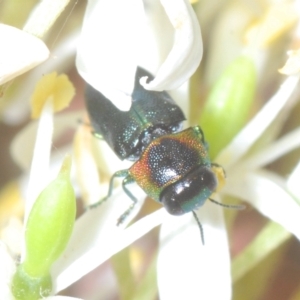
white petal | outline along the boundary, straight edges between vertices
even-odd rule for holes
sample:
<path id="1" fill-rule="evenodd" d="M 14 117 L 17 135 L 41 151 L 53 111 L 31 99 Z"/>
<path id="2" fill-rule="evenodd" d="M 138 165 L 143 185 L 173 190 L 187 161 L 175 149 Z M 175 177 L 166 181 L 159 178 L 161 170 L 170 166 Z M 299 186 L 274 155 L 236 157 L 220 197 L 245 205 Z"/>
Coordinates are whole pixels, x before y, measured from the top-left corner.
<path id="1" fill-rule="evenodd" d="M 38 129 L 34 145 L 34 151 L 32 160 L 29 180 L 27 193 L 26 198 L 26 203 L 24 221 L 25 225 L 31 209 L 35 201 L 39 194 L 47 184 L 48 179 L 46 175 L 49 169 L 50 156 L 52 143 L 53 125 L 53 110 L 52 101 L 48 100 L 44 106 L 41 115 L 39 122 Z"/>
<path id="2" fill-rule="evenodd" d="M 10 288 L 11 279 L 13 275 L 15 272 L 16 267 L 14 262 L 7 250 L 6 246 L 0 241 L 0 267 L 1 265 L 0 272 L 0 299 L 11 300 L 15 299 L 14 298 L 11 293 Z"/>
<path id="3" fill-rule="evenodd" d="M 219 163 L 226 169 L 235 164 L 248 150 L 253 144 L 257 140 L 276 117 L 284 106 L 287 104 L 299 81 L 299 77 L 288 77 L 281 86 L 277 92 L 271 99 L 257 114 L 240 132 L 233 140 L 220 154 L 217 159 L 218 163 Z"/>
<path id="4" fill-rule="evenodd" d="M 287 181 L 287 185 L 288 189 L 297 199 L 300 203 L 300 187 L 299 183 L 300 173 L 300 163 L 299 161 L 297 165 L 291 174 L 290 175 Z"/>
<path id="5" fill-rule="evenodd" d="M 14 27 L 2 24 L 0 24 L 0 38 L 1 42 L 0 53 L 0 85 L 1 85 L 33 68 L 39 64 L 47 59 L 49 55 L 49 51 L 47 47 L 42 40 L 36 37 Z"/>
<path id="6" fill-rule="evenodd" d="M 10 147 L 10 151 L 15 163 L 25 172 L 29 170 L 31 163 L 34 149 L 34 145 L 39 124 L 39 121 L 32 121 L 21 130 L 15 137 Z M 61 138 L 62 134 L 71 129 L 74 130 L 78 127 L 78 120 L 82 117 L 82 113 L 83 112 L 79 111 L 61 114 L 54 115 L 54 124 L 53 140 Z M 53 179 L 53 177 L 45 178 L 48 183 L 48 179 Z M 57 174 L 54 171 L 55 178 Z M 46 134 L 42 137 L 46 138 Z M 60 153 L 60 157 L 62 157 L 62 153 Z M 57 171 L 58 172 L 60 165 Z M 46 177 L 46 175 L 43 176 Z"/>
<path id="7" fill-rule="evenodd" d="M 91 85 L 98 90 L 114 103 L 120 110 L 129 110 L 131 103 L 131 95 L 133 88 L 139 50 L 139 37 L 140 33 L 144 27 L 143 21 L 144 11 L 142 1 L 138 0 L 125 1 L 123 0 L 89 0 L 86 12 L 81 35 L 78 46 L 76 64 L 80 75 Z"/>
<path id="8" fill-rule="evenodd" d="M 264 166 L 274 161 L 279 158 L 295 149 L 300 147 L 300 127 L 288 133 L 282 137 L 261 150 L 243 161 L 234 167 L 239 169 L 250 170 L 256 169 Z"/>
<path id="9" fill-rule="evenodd" d="M 95 137 L 91 135 L 91 129 L 84 125 L 79 127 L 75 135 L 74 140 L 74 151 L 73 158 L 74 156 L 77 183 L 81 192 L 81 197 L 85 204 L 91 204 L 97 202 L 101 197 L 101 189 L 100 184 L 99 171 L 97 163 L 94 156 L 92 154 L 92 142 Z"/>
<path id="10" fill-rule="evenodd" d="M 201 78 L 205 85 L 209 87 L 213 86 L 226 68 L 238 57 L 245 51 L 245 30 L 253 19 L 253 12 L 250 10 L 248 5 L 242 1 L 235 2 L 234 5 L 228 5 L 224 4 L 224 0 L 211 0 L 209 1 L 198 1 L 196 11 L 198 16 L 201 21 L 201 28 L 206 34 L 206 49 L 209 49 L 206 53 L 204 73 Z M 256 59 L 262 55 L 261 50 L 260 55 L 250 56 Z M 227 45 L 223 47 L 219 45 Z"/>
<path id="11" fill-rule="evenodd" d="M 65 8 L 70 1 L 71 0 L 43 0 L 38 3 L 32 11 L 29 18 L 24 26 L 24 30 L 36 36 L 41 37 L 49 30 Z"/>
<path id="12" fill-rule="evenodd" d="M 146 22 L 145 31 L 143 31 L 140 42 L 141 50 L 140 56 L 138 60 L 138 65 L 143 68 L 147 70 L 154 75 L 168 55 L 173 46 L 174 36 L 174 30 L 172 24 L 167 16 L 163 6 L 161 4 L 160 0 L 143 0 L 145 10 Z"/>
<path id="13" fill-rule="evenodd" d="M 191 75 L 195 72 L 201 60 L 203 51 L 202 41 L 200 27 L 196 16 L 188 0 L 160 0 L 175 30 L 175 39 L 173 47 L 167 58 L 158 71 L 154 80 L 149 83 L 146 83 L 147 78 L 143 77 L 140 81 L 145 89 L 159 91 L 176 89 L 186 81 L 188 80 Z"/>
<path id="14" fill-rule="evenodd" d="M 199 219 L 202 224 L 204 232 L 205 245 L 202 245 L 199 229 L 193 217 L 192 213 L 182 216 L 174 216 L 168 215 L 161 228 L 160 246 L 157 265 L 159 294 L 161 300 L 203 299 L 208 300 L 223 299 L 221 300 L 231 299 L 231 285 L 229 249 L 223 216 L 222 208 L 216 206 L 211 203 L 207 203 L 204 207 L 199 209 L 197 213 Z"/>
<path id="15" fill-rule="evenodd" d="M 55 48 L 51 52 L 51 57 L 41 65 L 37 67 L 30 73 L 26 74 L 26 78 L 23 78 L 12 83 L 12 88 L 10 89 L 10 93 L 5 93 L 2 100 L 9 102 L 3 113 L 3 120 L 8 124 L 21 124 L 29 119 L 28 118 L 30 108 L 28 104 L 33 90 L 34 90 L 36 83 L 43 75 L 55 71 L 59 74 L 72 67 L 74 63 L 75 46 L 79 33 L 76 31 L 63 39 L 57 43 Z"/>
<path id="16" fill-rule="evenodd" d="M 227 184 L 224 188 L 224 192 L 247 201 L 265 216 L 280 224 L 299 239 L 300 239 L 300 229 L 299 225 L 300 207 L 297 203 L 287 191 L 286 185 L 284 181 L 273 173 L 261 170 L 258 172 L 245 174 L 244 177 L 240 174 L 234 177 L 229 177 Z"/>
<path id="17" fill-rule="evenodd" d="M 110 203 L 106 203 L 92 210 L 87 211 L 80 219 L 76 221 L 72 237 L 65 252 L 54 265 L 52 274 L 56 281 L 55 288 L 56 292 L 60 291 L 79 279 L 86 274 L 97 267 L 116 253 L 120 251 L 161 223 L 167 214 L 165 210 L 163 209 L 144 218 L 124 230 L 124 226 L 129 223 L 139 210 L 137 209 L 126 219 L 125 223 L 118 227 L 116 225 L 116 221 L 121 214 L 128 208 L 131 202 L 123 191 L 108 199 Z M 142 203 L 141 199 L 144 198 L 144 193 L 135 189 L 131 189 L 139 200 L 138 209 Z"/>
<path id="18" fill-rule="evenodd" d="M 180 88 L 170 91 L 170 95 L 176 103 L 182 110 L 185 116 L 189 115 L 190 103 L 189 98 L 190 100 L 190 85 L 188 81 L 186 82 L 180 86 Z M 189 120 L 186 121 L 189 122 Z"/>

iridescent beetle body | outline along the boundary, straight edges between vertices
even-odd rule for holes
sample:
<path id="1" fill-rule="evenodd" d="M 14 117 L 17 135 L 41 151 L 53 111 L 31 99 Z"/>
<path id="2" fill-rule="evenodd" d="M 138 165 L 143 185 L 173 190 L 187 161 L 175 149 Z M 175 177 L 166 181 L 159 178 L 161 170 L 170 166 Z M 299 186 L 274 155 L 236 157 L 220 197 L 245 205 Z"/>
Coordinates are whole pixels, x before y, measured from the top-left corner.
<path id="1" fill-rule="evenodd" d="M 211 165 L 207 150 L 207 144 L 205 143 L 201 129 L 198 127 L 192 127 L 178 133 L 162 136 L 152 141 L 142 154 L 140 158 L 128 171 L 129 175 L 135 180 L 150 197 L 164 205 L 170 214 L 179 215 L 196 209 L 204 203 L 204 202 L 211 194 L 215 190 L 217 183 L 215 176 L 210 169 Z M 178 196 L 181 195 L 182 200 L 178 207 L 176 201 L 167 201 L 166 197 L 172 198 L 173 194 Z M 181 189 L 185 185 L 189 185 L 189 189 Z M 181 194 L 178 189 L 182 190 Z M 201 191 L 198 190 L 201 186 Z"/>
<path id="2" fill-rule="evenodd" d="M 218 186 L 219 180 L 224 181 L 225 175 L 223 168 L 211 163 L 208 153 L 208 146 L 204 138 L 203 132 L 199 126 L 191 127 L 181 132 L 181 124 L 186 118 L 181 110 L 166 92 L 157 92 L 145 90 L 139 83 L 139 79 L 144 76 L 148 76 L 149 80 L 153 80 L 153 76 L 139 67 L 137 70 L 134 91 L 132 95 L 132 106 L 128 112 L 120 111 L 103 95 L 92 87 L 87 84 L 86 95 L 86 105 L 95 133 L 103 137 L 120 159 L 127 159 L 135 162 L 129 169 L 117 171 L 112 177 L 107 197 L 94 205 L 95 206 L 108 198 L 112 193 L 114 177 L 124 177 L 122 184 L 124 190 L 133 202 L 130 208 L 119 218 L 118 223 L 122 223 L 131 211 L 137 200 L 127 188 L 127 184 L 135 182 L 152 198 L 163 205 L 170 214 L 177 215 L 193 212 L 202 233 L 201 225 L 194 212 L 215 192 Z"/>

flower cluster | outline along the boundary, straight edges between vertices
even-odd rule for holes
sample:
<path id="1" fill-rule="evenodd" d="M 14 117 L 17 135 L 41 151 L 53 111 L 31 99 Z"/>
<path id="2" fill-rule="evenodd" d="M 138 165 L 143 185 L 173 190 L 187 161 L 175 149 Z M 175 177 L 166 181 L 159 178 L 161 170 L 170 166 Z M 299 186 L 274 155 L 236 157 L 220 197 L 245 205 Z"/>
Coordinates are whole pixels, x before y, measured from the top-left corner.
<path id="1" fill-rule="evenodd" d="M 298 1 L 226 1 L 150 0 L 89 0 L 86 9 L 82 3 L 58 0 L 23 3 L 18 23 L 14 19 L 15 10 L 5 0 L 0 5 L 0 33 L 2 44 L 0 51 L 0 96 L 3 104 L 0 109 L 3 122 L 10 126 L 27 120 L 27 125 L 16 135 L 11 146 L 11 155 L 22 171 L 21 178 L 4 187 L 0 196 L 0 299 L 109 299 L 119 296 L 125 299 L 179 299 L 239 299 L 239 292 L 252 300 L 269 292 L 255 284 L 251 292 L 245 289 L 259 273 L 262 282 L 266 282 L 276 265 L 266 259 L 276 252 L 276 260 L 283 252 L 281 245 L 294 237 L 299 240 L 300 191 L 299 187 L 300 157 L 298 149 L 300 145 L 299 102 L 300 55 L 298 47 L 300 36 L 300 9 Z M 141 78 L 140 83 L 146 90 L 168 91 L 184 112 L 190 125 L 200 124 L 208 141 L 211 160 L 226 170 L 226 185 L 211 197 L 225 204 L 246 203 L 246 212 L 226 211 L 208 201 L 196 213 L 204 228 L 205 246 L 201 242 L 198 225 L 191 213 L 175 218 L 151 201 L 139 187 L 133 185 L 130 190 L 138 200 L 138 205 L 120 227 L 115 222 L 131 204 L 121 187 L 116 187 L 108 201 L 93 209 L 81 211 L 80 206 L 91 205 L 106 195 L 109 179 L 115 171 L 126 168 L 128 164 L 120 161 L 104 142 L 95 138 L 85 116 L 82 97 L 83 81 L 87 82 L 104 95 L 121 111 L 129 111 L 137 65 L 154 74 L 154 79 Z M 246 231 L 239 235 L 235 223 L 243 216 L 251 216 L 252 208 L 257 211 L 256 218 L 265 222 L 259 229 L 251 223 L 240 221 L 255 237 L 251 240 Z M 118 288 L 108 269 L 108 259 L 118 282 Z M 50 180 L 60 164 L 62 169 L 55 180 Z M 56 74 L 69 71 L 73 85 L 65 74 Z M 72 171 L 70 157 L 62 158 L 72 152 Z M 78 216 L 75 221 L 77 195 Z M 77 96 L 67 109 L 76 91 Z M 234 259 L 230 257 L 233 252 L 238 252 Z M 88 288 L 84 276 L 90 281 Z M 56 149 L 50 150 L 53 142 Z"/>

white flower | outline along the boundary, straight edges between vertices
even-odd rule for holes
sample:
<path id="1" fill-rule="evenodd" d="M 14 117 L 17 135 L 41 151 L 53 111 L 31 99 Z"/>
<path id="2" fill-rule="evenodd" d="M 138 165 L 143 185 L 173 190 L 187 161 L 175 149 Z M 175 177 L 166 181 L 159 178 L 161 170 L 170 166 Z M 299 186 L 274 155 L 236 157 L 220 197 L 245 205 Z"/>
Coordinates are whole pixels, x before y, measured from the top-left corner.
<path id="1" fill-rule="evenodd" d="M 143 2 L 139 0 L 129 1 L 118 0 L 113 2 L 105 0 L 89 0 L 77 53 L 77 68 L 81 76 L 91 85 L 102 93 L 116 105 L 120 110 L 129 110 L 131 103 L 131 94 L 133 90 L 136 67 L 140 66 L 157 75 L 151 83 L 146 83 L 146 78 L 140 79 L 145 88 L 159 91 L 174 89 L 183 84 L 194 73 L 200 62 L 202 55 L 202 45 L 200 29 L 195 14 L 187 0 L 165 0 L 160 2 L 164 7 L 164 11 L 157 0 L 144 2 L 145 12 L 143 6 Z M 175 35 L 172 49 L 166 50 L 161 44 L 168 45 L 168 41 L 172 40 L 173 33 Z M 165 14 L 167 15 L 170 21 L 168 25 Z M 169 28 L 172 23 L 173 31 Z M 166 58 L 166 51 L 170 51 Z"/>
<path id="2" fill-rule="evenodd" d="M 123 230 L 114 226 L 114 222 L 126 209 L 130 202 L 124 194 L 119 194 L 115 191 L 109 202 L 93 211 L 89 211 L 78 220 L 74 234 L 64 257 L 59 260 L 55 269 L 58 291 L 94 268 L 115 253 L 162 222 L 160 245 L 157 270 L 160 299 L 231 299 L 230 255 L 222 208 L 208 203 L 196 213 L 203 225 L 205 237 L 205 246 L 202 245 L 198 226 L 191 214 L 180 217 L 173 217 L 160 210 L 144 218 Z M 98 25 L 99 39 L 95 41 L 95 34 L 92 34 L 94 25 L 88 25 L 88 13 L 85 19 L 84 32 L 86 40 L 80 43 L 77 61 L 77 66 L 85 80 L 105 94 L 120 109 L 128 109 L 129 105 L 122 102 L 129 100 L 133 85 L 133 78 L 136 66 L 140 64 L 156 74 L 177 74 L 166 61 L 157 72 L 153 66 L 152 59 L 158 61 L 154 54 L 146 57 L 152 62 L 144 65 L 138 62 L 139 56 L 135 52 L 143 43 L 129 36 L 127 26 L 134 26 L 130 22 L 120 28 L 114 21 L 114 17 L 127 18 L 128 14 L 110 15 L 111 23 L 106 20 L 104 8 L 111 7 L 104 1 L 100 1 L 102 9 L 100 20 L 106 24 L 105 29 Z M 298 232 L 295 225 L 291 226 L 287 217 L 278 215 L 279 198 L 273 209 L 266 202 L 270 197 L 270 185 L 275 192 L 280 193 L 288 202 L 286 209 L 298 211 L 298 207 L 292 201 L 286 190 L 273 179 L 274 175 L 258 169 L 266 163 L 266 157 L 257 165 L 258 159 L 253 154 L 250 166 L 246 163 L 252 156 L 244 157 L 271 122 L 275 120 L 282 108 L 288 106 L 289 95 L 294 89 L 298 79 L 289 78 L 278 93 L 219 156 L 216 161 L 223 165 L 228 174 L 228 182 L 221 195 L 234 195 L 251 203 L 269 217 L 281 223 L 294 233 Z M 141 6 L 130 7 L 132 14 L 130 19 L 136 23 Z M 88 12 L 92 11 L 92 18 L 99 16 L 95 2 L 90 1 Z M 286 148 L 281 147 L 279 156 L 295 147 L 289 141 Z M 117 30 L 125 30 L 120 40 L 111 39 Z M 157 90 L 168 89 L 168 85 L 157 85 Z M 179 51 L 183 58 L 186 49 L 177 48 L 175 52 Z M 139 190 L 134 190 L 135 195 L 141 200 Z M 189 72 L 197 67 L 198 62 L 194 59 L 194 65 Z M 128 43 L 124 44 L 124 34 L 128 39 Z M 101 32 L 106 31 L 105 41 Z M 92 49 L 95 55 L 85 50 Z M 144 26 L 138 28 L 144 33 Z M 94 226 L 93 231 L 85 229 Z M 149 5 L 153 9 L 157 3 Z M 268 146 L 273 152 L 273 145 Z M 155 84 L 155 80 L 147 87 Z M 263 151 L 260 147 L 258 155 Z M 113 31 L 104 30 L 108 27 Z M 242 191 L 248 191 L 245 196 Z M 179 74 L 181 79 L 186 77 Z M 168 78 L 160 81 L 167 82 Z M 119 52 L 121 46 L 124 51 Z M 244 164 L 248 167 L 243 169 Z M 112 46 L 113 41 L 116 45 Z"/>
<path id="3" fill-rule="evenodd" d="M 116 227 L 116 220 L 132 204 L 121 188 L 114 190 L 112 197 L 104 204 L 92 210 L 86 211 L 76 222 L 71 239 L 63 254 L 53 265 L 52 276 L 54 283 L 53 295 L 69 286 L 158 225 L 162 224 L 158 254 L 157 271 L 159 294 L 160 299 L 231 299 L 231 282 L 229 246 L 222 208 L 208 202 L 196 213 L 204 229 L 205 246 L 201 242 L 199 228 L 191 213 L 180 217 L 171 216 L 162 208 L 125 228 L 137 213 L 146 195 L 137 186 L 131 189 L 138 200 L 138 205 L 122 226 Z M 186 82 L 198 66 L 202 55 L 202 45 L 199 27 L 188 0 L 172 0 L 128 1 L 90 0 L 88 4 L 81 39 L 78 47 L 77 66 L 82 77 L 113 101 L 118 108 L 125 110 L 129 109 L 136 65 L 140 65 L 157 76 L 152 82 L 147 83 L 142 79 L 145 88 L 157 90 L 173 89 L 182 85 L 175 93 L 185 100 L 188 96 L 188 86 Z M 268 134 L 268 130 L 282 127 L 282 116 L 287 116 L 294 102 L 292 95 L 298 82 L 298 77 L 289 77 L 274 96 L 240 132 L 215 160 L 226 169 L 228 177 L 226 185 L 217 197 L 221 198 L 231 195 L 247 201 L 267 217 L 281 224 L 289 231 L 299 238 L 300 232 L 297 226 L 299 213 L 298 166 L 287 180 L 264 168 L 269 163 L 277 159 L 300 145 L 300 132 L 298 128 L 294 131 L 276 140 L 274 135 L 262 147 L 257 141 Z M 81 196 L 91 202 L 100 198 L 101 189 L 98 185 L 99 176 L 98 167 L 107 168 L 97 162 L 83 133 L 78 130 L 79 138 L 75 140 L 75 156 L 80 170 L 85 170 L 78 181 Z M 36 169 L 32 171 L 29 199 L 35 199 L 35 195 L 44 183 L 44 179 L 35 174 L 47 173 L 50 157 L 50 150 L 53 122 L 51 105 L 46 107 L 41 122 L 45 126 L 37 139 L 39 147 L 34 156 L 34 165 Z M 1 242 L 0 253 L 1 265 L 5 266 L 0 273 L 1 281 L 0 298 L 10 299 L 10 281 L 16 266 L 5 246 Z M 75 124 L 76 114 L 60 115 L 55 121 Z M 24 144 L 24 140 L 14 146 L 16 157 L 23 163 L 23 156 L 17 145 Z M 45 299 L 76 299 L 60 296 L 53 296 Z M 26 216 L 30 210 L 32 203 L 28 201 L 26 209 Z M 107 157 L 105 151 L 105 158 L 111 166 L 113 159 Z M 88 127 L 85 131 L 92 138 Z M 183 110 L 187 111 L 187 103 Z"/>
<path id="4" fill-rule="evenodd" d="M 24 73 L 33 68 L 47 59 L 49 55 L 49 51 L 47 47 L 42 40 L 30 34 L 11 26 L 0 24 L 0 37 L 1 41 L 0 56 L 0 85 L 1 85 Z"/>

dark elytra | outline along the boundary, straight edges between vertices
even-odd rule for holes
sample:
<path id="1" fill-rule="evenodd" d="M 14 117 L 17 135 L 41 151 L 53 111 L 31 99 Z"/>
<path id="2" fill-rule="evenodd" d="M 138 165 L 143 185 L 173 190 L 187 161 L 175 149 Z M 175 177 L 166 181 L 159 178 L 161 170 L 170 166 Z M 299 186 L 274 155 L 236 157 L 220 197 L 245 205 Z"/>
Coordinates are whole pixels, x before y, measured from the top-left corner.
<path id="1" fill-rule="evenodd" d="M 180 123 L 185 120 L 184 114 L 174 101 L 166 92 L 147 91 L 139 84 L 139 79 L 144 76 L 148 76 L 149 81 L 153 79 L 152 75 L 142 68 L 138 68 L 136 74 L 134 90 L 132 96 L 132 105 L 129 111 L 121 111 L 113 105 L 111 101 L 98 91 L 91 86 L 87 84 L 85 101 L 87 109 L 93 127 L 96 133 L 101 135 L 120 159 L 127 159 L 135 162 L 139 157 L 141 153 L 152 140 L 159 136 L 175 132 L 180 129 Z"/>

